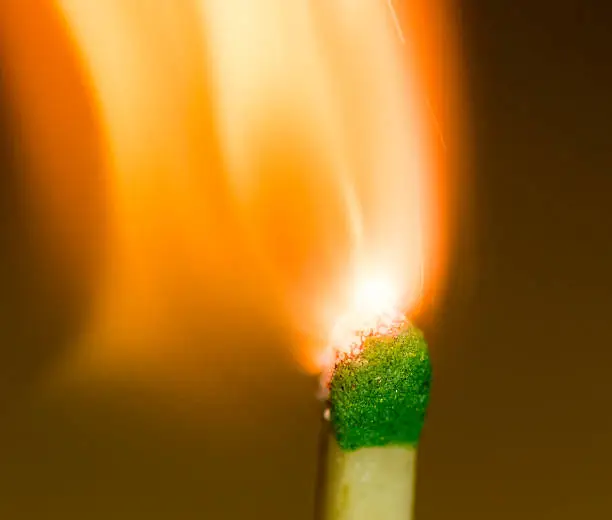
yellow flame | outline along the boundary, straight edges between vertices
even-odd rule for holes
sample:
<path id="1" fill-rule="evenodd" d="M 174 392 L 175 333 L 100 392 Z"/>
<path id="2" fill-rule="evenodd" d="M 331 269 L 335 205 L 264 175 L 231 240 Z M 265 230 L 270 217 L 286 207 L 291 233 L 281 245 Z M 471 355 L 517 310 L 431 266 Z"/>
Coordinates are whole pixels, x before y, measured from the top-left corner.
<path id="1" fill-rule="evenodd" d="M 430 217 L 434 161 L 431 151 L 431 108 L 421 58 L 425 49 L 414 30 L 431 2 L 414 1 L 411 13 L 420 15 L 410 21 L 399 7 L 383 0 L 312 2 L 305 0 L 147 0 L 55 0 L 91 79 L 104 136 L 113 236 L 108 269 L 91 329 L 102 343 L 149 345 L 163 337 L 175 339 L 186 314 L 214 321 L 243 310 L 270 309 L 270 314 L 283 314 L 293 328 L 325 338 L 340 316 L 359 316 L 359 321 L 412 308 L 422 294 L 424 260 L 430 253 L 429 236 L 438 236 Z M 306 366 L 316 364 L 317 348 L 298 354 Z"/>

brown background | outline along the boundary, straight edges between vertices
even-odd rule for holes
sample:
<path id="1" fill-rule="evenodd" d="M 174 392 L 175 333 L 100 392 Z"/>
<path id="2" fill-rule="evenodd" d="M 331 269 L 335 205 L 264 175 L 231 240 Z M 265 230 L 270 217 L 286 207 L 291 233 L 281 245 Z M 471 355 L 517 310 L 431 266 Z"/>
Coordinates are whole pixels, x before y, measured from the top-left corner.
<path id="1" fill-rule="evenodd" d="M 436 373 L 431 410 L 420 453 L 417 517 L 421 519 L 611 519 L 612 420 L 609 410 L 612 394 L 612 328 L 609 324 L 612 305 L 612 154 L 610 141 L 612 117 L 611 8 L 596 0 L 553 3 L 503 0 L 487 2 L 464 0 L 455 12 L 460 29 L 474 148 L 470 190 L 474 200 L 472 216 L 461 215 L 462 229 L 451 267 L 448 297 L 428 326 Z M 315 381 L 298 373 L 286 358 L 260 359 L 256 345 L 278 340 L 273 332 L 259 330 L 257 335 L 232 332 L 213 341 L 228 341 L 228 351 L 248 340 L 255 348 L 217 361 L 216 398 L 210 390 L 186 389 L 180 380 L 170 384 L 88 381 L 52 394 L 33 388 L 39 369 L 60 354 L 87 304 L 87 286 L 59 276 L 45 259 L 44 233 L 34 224 L 21 195 L 18 131 L 5 125 L 2 136 L 0 306 L 1 310 L 0 519 L 80 519 L 311 518 L 317 450 L 318 408 L 312 397 Z M 102 212 L 90 214 L 93 232 L 104 242 L 96 223 Z M 86 254 L 82 260 L 95 276 L 95 262 Z"/>

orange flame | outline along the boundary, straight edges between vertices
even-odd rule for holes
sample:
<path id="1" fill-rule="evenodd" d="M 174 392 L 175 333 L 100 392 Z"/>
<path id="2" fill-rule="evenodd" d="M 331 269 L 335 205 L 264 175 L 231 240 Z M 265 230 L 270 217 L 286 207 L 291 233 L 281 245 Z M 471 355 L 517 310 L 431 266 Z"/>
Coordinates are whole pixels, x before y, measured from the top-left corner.
<path id="1" fill-rule="evenodd" d="M 182 1 L 55 0 L 91 81 L 103 132 L 110 185 L 111 241 L 108 270 L 90 330 L 102 342 L 147 346 L 163 337 L 176 339 L 180 316 L 193 315 L 216 321 L 225 313 L 279 308 L 294 329 L 322 338 L 322 331 L 354 330 L 374 319 L 412 309 L 432 282 L 441 279 L 444 235 L 439 214 L 441 164 L 451 156 L 446 148 L 440 155 L 440 134 L 454 134 L 454 128 L 439 125 L 452 119 L 440 92 L 440 70 L 448 64 L 429 55 L 440 48 L 443 31 L 435 1 L 415 0 L 399 6 L 383 0 L 339 0 L 317 3 L 306 0 L 186 0 Z M 304 347 L 298 356 L 310 370 L 316 366 L 318 348 Z M 347 327 L 337 325 L 339 316 L 351 324 Z"/>

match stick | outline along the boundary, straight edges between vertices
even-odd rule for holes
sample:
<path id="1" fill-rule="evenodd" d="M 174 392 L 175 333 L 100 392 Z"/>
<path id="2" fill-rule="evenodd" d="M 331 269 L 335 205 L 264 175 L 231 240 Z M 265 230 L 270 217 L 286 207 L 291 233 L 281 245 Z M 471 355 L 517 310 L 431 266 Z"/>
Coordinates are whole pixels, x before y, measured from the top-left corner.
<path id="1" fill-rule="evenodd" d="M 406 324 L 381 334 L 371 334 L 356 348 L 349 353 L 338 356 L 328 381 L 329 415 L 331 430 L 327 455 L 323 513 L 325 520 L 411 520 L 413 514 L 417 445 L 424 420 L 429 397 L 431 369 L 426 343 L 421 332 L 412 324 Z"/>

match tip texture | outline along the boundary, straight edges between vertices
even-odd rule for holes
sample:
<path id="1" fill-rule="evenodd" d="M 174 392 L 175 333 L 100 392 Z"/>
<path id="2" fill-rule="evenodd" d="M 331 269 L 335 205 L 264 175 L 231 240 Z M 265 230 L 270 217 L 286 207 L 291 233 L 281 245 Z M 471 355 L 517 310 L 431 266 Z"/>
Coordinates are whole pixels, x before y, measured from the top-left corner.
<path id="1" fill-rule="evenodd" d="M 408 325 L 395 335 L 369 337 L 365 341 L 362 349 L 357 356 L 349 356 L 337 362 L 330 383 L 330 417 L 337 441 L 342 450 L 351 451 L 366 447 L 378 447 L 392 445 L 415 445 L 418 441 L 425 417 L 430 391 L 431 367 L 426 343 L 420 330 L 412 325 Z"/>

